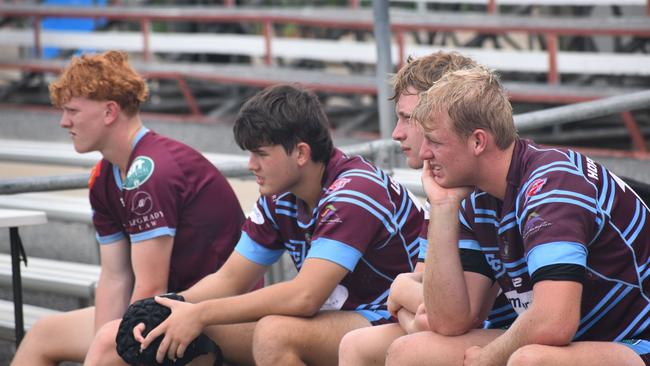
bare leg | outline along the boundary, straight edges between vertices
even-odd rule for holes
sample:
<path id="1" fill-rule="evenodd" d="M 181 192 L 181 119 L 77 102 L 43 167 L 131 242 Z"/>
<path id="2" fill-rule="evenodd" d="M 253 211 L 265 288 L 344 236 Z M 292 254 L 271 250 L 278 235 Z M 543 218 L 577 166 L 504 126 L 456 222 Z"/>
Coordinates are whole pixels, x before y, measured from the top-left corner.
<path id="1" fill-rule="evenodd" d="M 243 324 L 223 325 L 208 327 L 203 332 L 216 342 L 223 352 L 226 359 L 239 364 L 253 364 L 251 348 L 253 331 L 255 323 L 247 323 Z M 119 325 L 120 320 L 116 320 L 108 323 L 99 330 L 91 346 L 84 366 L 127 365 L 116 352 L 116 346 L 115 339 Z M 195 365 L 212 364 L 213 355 L 207 355 L 196 359 L 190 364 Z"/>
<path id="2" fill-rule="evenodd" d="M 606 366 L 610 365 L 625 366 L 644 366 L 645 364 L 637 354 L 631 349 L 626 346 L 620 344 L 609 342 L 575 342 L 565 347 L 560 347 L 537 345 L 530 345 L 522 347 L 512 354 L 506 366 L 541 366 L 545 365 L 549 366 L 558 365 L 587 366 Z"/>
<path id="3" fill-rule="evenodd" d="M 392 366 L 437 365 L 453 365 L 462 366 L 466 349 L 473 345 L 484 346 L 503 333 L 504 331 L 495 329 L 487 330 L 477 329 L 460 336 L 452 337 L 445 337 L 429 331 L 420 332 L 401 337 L 394 341 L 389 348 L 385 365 Z"/>
<path id="4" fill-rule="evenodd" d="M 82 309 L 45 317 L 37 321 L 27 333 L 16 353 L 12 362 L 12 366 L 24 366 L 55 365 L 63 361 L 69 361 L 82 362 L 94 336 L 94 307 Z"/>
<path id="5" fill-rule="evenodd" d="M 384 365 L 388 348 L 394 340 L 407 334 L 398 323 L 378 326 L 361 328 L 351 331 L 344 336 L 341 342 L 339 350 L 339 366 L 345 366 Z"/>
<path id="6" fill-rule="evenodd" d="M 260 320 L 255 330 L 253 342 L 253 352 L 256 363 L 261 366 L 270 365 L 301 365 L 308 364 L 312 366 L 323 365 L 336 365 L 338 358 L 339 344 L 344 335 L 352 330 L 370 326 L 369 321 L 359 314 L 345 311 L 327 311 L 310 318 L 305 318 L 275 315 L 266 317 Z"/>

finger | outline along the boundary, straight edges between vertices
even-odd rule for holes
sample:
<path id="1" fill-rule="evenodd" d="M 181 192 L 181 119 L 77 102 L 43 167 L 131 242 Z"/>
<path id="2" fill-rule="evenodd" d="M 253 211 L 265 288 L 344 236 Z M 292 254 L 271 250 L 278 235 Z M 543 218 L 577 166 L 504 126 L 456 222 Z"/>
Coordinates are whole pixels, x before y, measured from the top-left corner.
<path id="1" fill-rule="evenodd" d="M 165 357 L 169 348 L 169 343 L 170 345 L 171 341 L 167 335 L 165 335 L 158 348 L 156 355 L 156 359 L 158 363 L 163 363 Z"/>
<path id="2" fill-rule="evenodd" d="M 144 339 L 143 335 L 142 337 L 142 333 L 146 328 L 146 327 L 144 323 L 138 323 L 133 329 L 133 334 L 134 338 L 137 342 L 142 343 Z"/>
<path id="3" fill-rule="evenodd" d="M 157 296 L 155 296 L 154 299 L 158 304 L 165 306 L 169 308 L 174 304 L 175 300 L 170 299 L 165 297 Z"/>
<path id="4" fill-rule="evenodd" d="M 176 354 L 177 358 L 182 358 L 184 355 L 185 350 L 186 352 L 187 346 L 187 345 L 183 343 L 182 343 L 178 346 Z"/>
<path id="5" fill-rule="evenodd" d="M 145 337 L 141 343 L 141 349 L 145 349 L 159 336 L 165 333 L 166 329 L 166 326 L 167 322 L 165 321 L 149 332 L 146 337 Z"/>
<path id="6" fill-rule="evenodd" d="M 167 353 L 167 357 L 171 360 L 175 362 L 177 358 L 177 355 L 178 343 L 172 340 L 169 345 Z"/>

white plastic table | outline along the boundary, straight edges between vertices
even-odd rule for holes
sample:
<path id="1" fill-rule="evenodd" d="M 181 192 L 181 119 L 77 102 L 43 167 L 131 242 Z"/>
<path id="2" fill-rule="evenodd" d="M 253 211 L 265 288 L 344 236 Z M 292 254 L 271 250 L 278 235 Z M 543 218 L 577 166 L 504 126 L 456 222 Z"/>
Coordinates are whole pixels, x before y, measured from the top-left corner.
<path id="1" fill-rule="evenodd" d="M 15 336 L 17 346 L 20 342 L 24 335 L 23 307 L 22 294 L 22 287 L 20 269 L 20 262 L 21 258 L 27 263 L 26 257 L 19 234 L 18 229 L 21 226 L 43 224 L 47 222 L 46 216 L 45 212 L 39 211 L 24 210 L 4 209 L 0 209 L 0 228 L 9 228 L 10 232 L 10 243 L 12 262 L 12 279 L 14 302 Z"/>

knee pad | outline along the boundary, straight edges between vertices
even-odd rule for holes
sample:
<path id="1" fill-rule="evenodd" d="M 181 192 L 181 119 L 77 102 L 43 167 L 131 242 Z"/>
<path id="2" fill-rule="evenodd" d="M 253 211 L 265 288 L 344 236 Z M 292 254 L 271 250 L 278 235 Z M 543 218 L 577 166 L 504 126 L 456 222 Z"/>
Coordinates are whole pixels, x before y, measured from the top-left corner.
<path id="1" fill-rule="evenodd" d="M 149 365 L 159 365 L 172 366 L 185 365 L 197 357 L 212 352 L 216 356 L 214 366 L 219 366 L 223 364 L 223 356 L 219 347 L 206 334 L 201 334 L 188 345 L 183 357 L 173 361 L 166 356 L 161 365 L 155 359 L 156 353 L 164 335 L 158 337 L 144 350 L 140 353 L 140 343 L 136 341 L 133 335 L 133 328 L 140 323 L 145 323 L 144 336 L 166 319 L 171 313 L 170 309 L 155 302 L 154 297 L 138 300 L 130 305 L 126 311 L 120 323 L 116 338 L 117 352 L 124 361 L 132 366 Z M 184 301 L 183 297 L 174 293 L 161 296 L 175 300 Z"/>

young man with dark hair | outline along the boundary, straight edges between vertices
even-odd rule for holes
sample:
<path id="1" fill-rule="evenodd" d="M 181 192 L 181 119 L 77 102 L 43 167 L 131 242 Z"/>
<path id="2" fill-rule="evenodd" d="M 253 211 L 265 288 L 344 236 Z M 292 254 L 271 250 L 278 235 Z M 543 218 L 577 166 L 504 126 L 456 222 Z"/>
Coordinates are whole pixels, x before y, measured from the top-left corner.
<path id="1" fill-rule="evenodd" d="M 424 159 L 423 184 L 430 203 L 429 245 L 424 280 L 424 296 L 430 330 L 405 336 L 392 343 L 387 356 L 387 365 L 509 365 L 641 366 L 650 364 L 650 294 L 645 286 L 647 267 L 650 256 L 650 229 L 648 208 L 625 182 L 590 158 L 571 150 L 543 147 L 517 137 L 510 102 L 496 75 L 482 67 L 448 73 L 422 96 L 412 116 L 423 126 L 425 137 L 419 156 Z M 490 290 L 496 281 L 519 315 L 507 330 L 479 329 L 472 310 L 494 300 L 497 294 Z M 473 278 L 463 276 L 464 271 L 476 272 Z"/>
<path id="2" fill-rule="evenodd" d="M 243 228 L 243 232 L 234 252 L 221 269 L 182 293 L 186 303 L 157 297 L 159 303 L 172 309 L 170 317 L 142 338 L 142 326 L 134 330 L 144 349 L 159 335 L 164 337 L 158 350 L 158 361 L 181 357 L 188 343 L 203 331 L 221 347 L 226 360 L 240 364 L 275 365 L 336 365 L 340 339 L 350 330 L 394 321 L 385 306 L 389 288 L 397 274 L 414 270 L 419 250 L 419 233 L 424 217 L 422 210 L 406 189 L 362 157 L 348 157 L 333 146 L 324 112 L 314 93 L 293 86 L 281 85 L 265 89 L 244 104 L 235 122 L 234 133 L 238 146 L 250 151 L 249 168 L 255 176 L 261 195 Z M 298 271 L 295 278 L 244 294 L 285 251 L 289 253 Z"/>
<path id="3" fill-rule="evenodd" d="M 92 171 L 89 184 L 93 221 L 100 247 L 101 272 L 96 292 L 95 306 L 42 318 L 28 331 L 15 356 L 12 365 L 52 365 L 62 361 L 83 361 L 96 332 L 109 321 L 120 318 L 129 304 L 140 299 L 171 291 L 182 291 L 221 266 L 231 253 L 239 236 L 244 217 L 235 194 L 222 174 L 197 151 L 181 143 L 155 133 L 142 125 L 139 115 L 139 107 L 146 99 L 148 92 L 146 82 L 129 66 L 126 54 L 114 50 L 100 54 L 75 57 L 57 80 L 50 85 L 50 94 L 53 104 L 63 110 L 60 126 L 68 131 L 77 152 L 99 151 L 103 158 Z"/>

